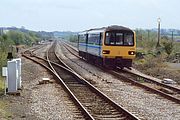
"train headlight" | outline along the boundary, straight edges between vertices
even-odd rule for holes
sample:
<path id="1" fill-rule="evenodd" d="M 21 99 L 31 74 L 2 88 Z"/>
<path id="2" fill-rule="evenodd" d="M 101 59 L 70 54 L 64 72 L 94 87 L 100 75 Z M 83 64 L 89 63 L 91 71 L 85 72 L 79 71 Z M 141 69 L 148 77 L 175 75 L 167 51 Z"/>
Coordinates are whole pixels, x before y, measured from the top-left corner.
<path id="1" fill-rule="evenodd" d="M 103 50 L 102 53 L 105 54 L 110 54 L 110 51 L 108 50 Z"/>
<path id="2" fill-rule="evenodd" d="M 135 51 L 129 51 L 128 54 L 131 55 L 135 55 Z"/>

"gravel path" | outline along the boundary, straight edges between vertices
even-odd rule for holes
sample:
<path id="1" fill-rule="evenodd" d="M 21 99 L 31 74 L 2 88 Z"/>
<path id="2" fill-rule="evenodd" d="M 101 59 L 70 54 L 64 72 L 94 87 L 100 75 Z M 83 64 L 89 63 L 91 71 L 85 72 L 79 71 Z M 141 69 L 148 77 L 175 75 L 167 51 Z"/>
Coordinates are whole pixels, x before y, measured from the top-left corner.
<path id="1" fill-rule="evenodd" d="M 138 87 L 130 85 L 130 83 L 126 83 L 103 71 L 94 66 L 93 66 L 82 61 L 77 58 L 69 53 L 66 49 L 62 48 L 63 52 L 63 54 L 60 48 L 59 48 L 57 52 L 58 52 L 60 57 L 77 72 L 103 92 L 106 94 L 118 103 L 141 119 L 156 120 L 179 120 L 180 116 L 180 105 L 174 103 L 155 94 L 150 93 Z M 66 56 L 62 55 L 65 53 Z"/>

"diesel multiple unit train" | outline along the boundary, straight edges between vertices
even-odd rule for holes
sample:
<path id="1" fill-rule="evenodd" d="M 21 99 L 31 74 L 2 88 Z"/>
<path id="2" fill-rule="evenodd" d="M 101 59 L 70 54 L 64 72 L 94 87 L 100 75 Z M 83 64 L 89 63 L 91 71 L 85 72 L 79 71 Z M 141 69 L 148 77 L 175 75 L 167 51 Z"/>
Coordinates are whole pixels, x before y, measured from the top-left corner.
<path id="1" fill-rule="evenodd" d="M 132 61 L 135 57 L 136 47 L 136 39 L 135 32 L 128 28 L 121 26 L 110 26 L 106 27 L 87 30 L 82 32 L 78 34 L 78 45 L 79 55 L 83 58 L 94 63 L 104 66 L 107 66 L 111 68 L 118 67 L 122 68 L 126 67 L 128 68 L 132 66 Z"/>

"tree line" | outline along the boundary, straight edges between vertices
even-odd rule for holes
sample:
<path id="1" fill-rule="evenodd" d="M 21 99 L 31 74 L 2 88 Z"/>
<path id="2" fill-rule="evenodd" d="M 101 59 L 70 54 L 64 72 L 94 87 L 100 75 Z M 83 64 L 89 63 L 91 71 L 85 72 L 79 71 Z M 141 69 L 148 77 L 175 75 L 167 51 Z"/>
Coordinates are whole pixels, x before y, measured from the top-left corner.
<path id="1" fill-rule="evenodd" d="M 10 30 L 5 33 L 1 33 L 0 36 L 0 69 L 3 67 L 2 66 L 6 65 L 7 61 L 7 56 L 8 52 L 12 52 L 15 53 L 15 50 L 13 46 L 17 46 L 22 45 L 31 46 L 35 43 L 37 43 L 42 40 L 48 39 L 52 37 L 52 34 L 46 34 L 46 32 L 38 32 L 26 30 L 23 31 L 19 29 L 15 30 Z M 0 71 L 1 74 L 1 70 Z"/>

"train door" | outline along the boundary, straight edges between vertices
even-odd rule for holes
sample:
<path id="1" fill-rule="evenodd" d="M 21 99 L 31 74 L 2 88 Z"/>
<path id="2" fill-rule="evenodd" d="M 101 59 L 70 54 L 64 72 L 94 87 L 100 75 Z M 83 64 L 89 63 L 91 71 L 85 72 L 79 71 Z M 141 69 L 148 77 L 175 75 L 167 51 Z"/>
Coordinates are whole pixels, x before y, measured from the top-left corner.
<path id="1" fill-rule="evenodd" d="M 86 46 L 85 51 L 85 58 L 88 59 L 88 49 L 87 51 L 88 47 L 88 34 L 86 34 L 86 44 L 85 48 Z"/>
<path id="2" fill-rule="evenodd" d="M 103 33 L 100 33 L 99 46 L 100 46 L 99 49 L 99 56 L 101 56 L 102 44 L 102 40 L 103 42 L 102 37 L 103 39 L 102 34 Z"/>
<path id="3" fill-rule="evenodd" d="M 77 47 L 79 52 L 79 41 L 80 35 L 78 35 L 78 40 L 77 43 L 78 41 Z"/>

